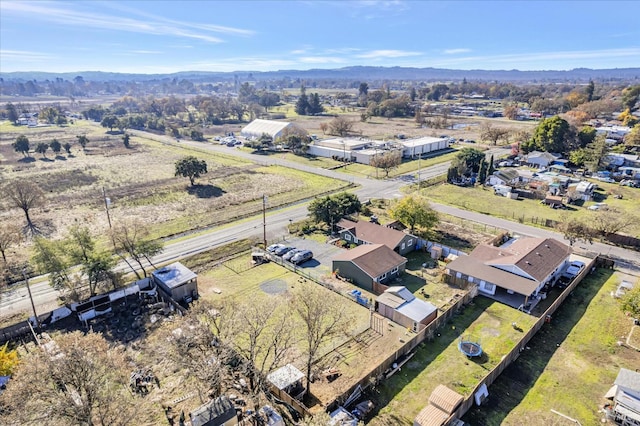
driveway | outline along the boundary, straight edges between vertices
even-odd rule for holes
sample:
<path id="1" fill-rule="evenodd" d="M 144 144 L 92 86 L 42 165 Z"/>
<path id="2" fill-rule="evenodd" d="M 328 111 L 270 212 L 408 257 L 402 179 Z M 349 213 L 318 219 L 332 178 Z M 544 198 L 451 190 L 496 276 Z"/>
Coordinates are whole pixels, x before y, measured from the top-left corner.
<path id="1" fill-rule="evenodd" d="M 299 265 L 301 267 L 307 269 L 313 269 L 323 273 L 330 273 L 332 266 L 332 258 L 345 250 L 334 245 L 321 243 L 315 240 L 301 237 L 287 237 L 286 241 L 281 241 L 282 244 L 305 250 L 311 250 L 314 255 L 313 259 Z"/>

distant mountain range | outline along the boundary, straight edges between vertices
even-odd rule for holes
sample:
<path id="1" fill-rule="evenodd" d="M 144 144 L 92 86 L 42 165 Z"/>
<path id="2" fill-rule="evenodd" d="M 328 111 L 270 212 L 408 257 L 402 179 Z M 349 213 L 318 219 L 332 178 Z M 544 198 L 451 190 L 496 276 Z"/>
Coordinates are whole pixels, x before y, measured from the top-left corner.
<path id="1" fill-rule="evenodd" d="M 142 74 L 90 71 L 63 73 L 33 72 L 20 72 L 0 73 L 0 78 L 7 80 L 13 79 L 26 81 L 35 79 L 39 81 L 61 79 L 71 80 L 80 75 L 86 81 L 145 81 L 171 79 L 205 82 L 228 81 L 238 77 L 241 81 L 256 80 L 303 79 L 342 80 L 358 80 L 362 81 L 379 80 L 459 81 L 466 79 L 470 81 L 533 82 L 574 82 L 594 80 L 609 80 L 640 81 L 640 68 L 591 69 L 587 68 L 580 68 L 564 71 L 551 70 L 533 71 L 505 70 L 464 70 L 428 68 L 354 66 L 335 69 L 287 70 L 262 72 L 255 71 L 219 72 L 189 71 L 166 74 Z"/>

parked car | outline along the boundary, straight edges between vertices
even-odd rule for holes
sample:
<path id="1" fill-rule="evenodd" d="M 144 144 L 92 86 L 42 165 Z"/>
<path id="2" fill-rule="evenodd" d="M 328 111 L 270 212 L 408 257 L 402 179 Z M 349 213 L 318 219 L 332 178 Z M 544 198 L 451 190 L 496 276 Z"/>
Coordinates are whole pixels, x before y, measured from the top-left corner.
<path id="1" fill-rule="evenodd" d="M 278 248 L 274 251 L 274 254 L 278 256 L 282 256 L 288 252 L 294 249 L 294 247 L 287 246 L 283 246 Z"/>
<path id="2" fill-rule="evenodd" d="M 267 251 L 271 253 L 274 253 L 276 250 L 285 246 L 284 244 L 276 243 L 267 247 Z"/>
<path id="3" fill-rule="evenodd" d="M 596 179 L 602 182 L 611 183 L 615 183 L 616 181 L 610 177 L 597 177 Z"/>
<path id="4" fill-rule="evenodd" d="M 295 254 L 291 259 L 291 263 L 296 264 L 300 264 L 312 259 L 313 257 L 313 253 L 309 250 L 305 250 Z"/>
<path id="5" fill-rule="evenodd" d="M 573 277 L 577 276 L 580 272 L 585 266 L 585 263 L 584 263 L 580 261 L 573 261 L 569 266 L 565 272 L 566 275 Z"/>
<path id="6" fill-rule="evenodd" d="M 296 254 L 305 250 L 301 249 L 294 248 L 286 253 L 282 256 L 282 259 L 286 261 L 291 261 L 291 258 Z"/>
<path id="7" fill-rule="evenodd" d="M 597 203 L 593 205 L 588 207 L 588 210 L 596 211 L 601 210 L 608 210 L 608 205 L 605 203 Z"/>

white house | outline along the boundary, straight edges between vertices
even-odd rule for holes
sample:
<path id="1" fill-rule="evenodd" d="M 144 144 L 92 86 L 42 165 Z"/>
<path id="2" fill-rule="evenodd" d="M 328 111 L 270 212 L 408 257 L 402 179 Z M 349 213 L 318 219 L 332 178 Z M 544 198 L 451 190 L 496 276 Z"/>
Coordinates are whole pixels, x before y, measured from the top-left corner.
<path id="1" fill-rule="evenodd" d="M 572 200 L 579 200 L 589 201 L 593 198 L 593 194 L 596 188 L 596 185 L 590 182 L 586 181 L 581 181 L 574 184 L 573 183 L 568 185 L 568 192 L 573 192 Z"/>
<path id="2" fill-rule="evenodd" d="M 508 185 L 515 184 L 520 182 L 520 175 L 517 169 L 501 169 L 496 171 L 491 175 L 487 178 L 487 183 L 492 186 L 497 185 Z"/>
<path id="3" fill-rule="evenodd" d="M 555 161 L 561 157 L 558 155 L 552 154 L 552 153 L 536 151 L 533 151 L 526 155 L 525 162 L 530 165 L 536 167 L 540 168 L 547 167 Z"/>

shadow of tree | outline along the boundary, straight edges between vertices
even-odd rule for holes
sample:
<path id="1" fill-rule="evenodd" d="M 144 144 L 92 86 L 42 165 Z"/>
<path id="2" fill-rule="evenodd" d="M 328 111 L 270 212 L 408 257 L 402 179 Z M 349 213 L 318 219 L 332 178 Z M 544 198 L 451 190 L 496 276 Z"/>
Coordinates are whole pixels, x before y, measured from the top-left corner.
<path id="1" fill-rule="evenodd" d="M 65 161 L 68 159 L 64 156 L 60 155 L 56 155 L 55 158 L 55 160 Z"/>
<path id="2" fill-rule="evenodd" d="M 188 189 L 189 194 L 197 196 L 199 198 L 213 198 L 222 196 L 225 192 L 220 188 L 213 185 L 208 184 L 204 185 L 198 185 L 190 186 Z"/>
<path id="3" fill-rule="evenodd" d="M 36 161 L 37 160 L 33 157 L 29 156 L 30 157 L 25 157 L 18 160 L 17 161 L 21 163 L 31 163 Z"/>

